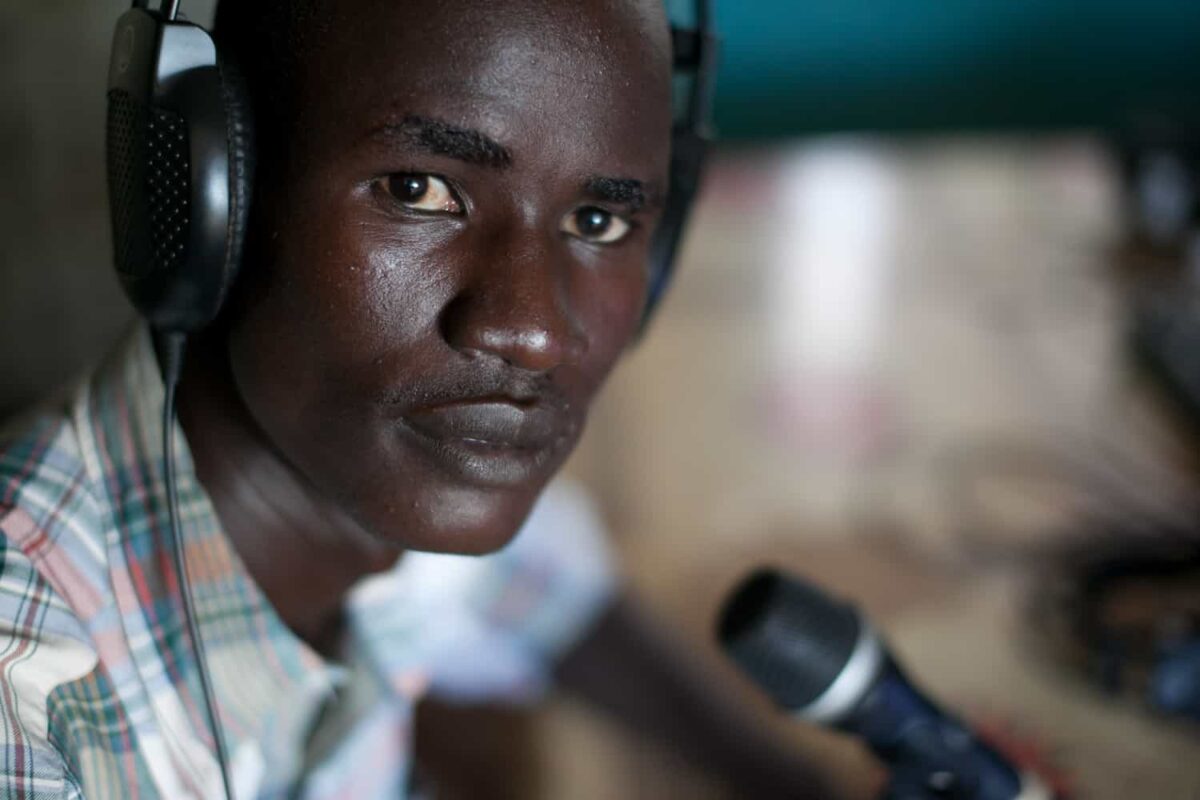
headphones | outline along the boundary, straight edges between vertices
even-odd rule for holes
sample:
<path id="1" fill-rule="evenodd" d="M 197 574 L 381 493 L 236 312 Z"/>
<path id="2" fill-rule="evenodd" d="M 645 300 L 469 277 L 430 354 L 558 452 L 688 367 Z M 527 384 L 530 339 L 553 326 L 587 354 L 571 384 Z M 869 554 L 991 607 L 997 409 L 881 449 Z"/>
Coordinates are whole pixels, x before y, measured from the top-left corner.
<path id="1" fill-rule="evenodd" d="M 235 281 L 241 263 L 254 180 L 254 145 L 250 95 L 234 61 L 223 53 L 206 30 L 177 18 L 181 0 L 163 0 L 158 10 L 149 9 L 149 0 L 134 0 L 133 7 L 120 18 L 115 32 L 108 84 L 107 162 L 115 264 L 122 286 L 138 311 L 156 331 L 189 334 L 215 320 Z M 699 184 L 708 144 L 715 71 L 716 40 L 712 30 L 711 0 L 695 0 L 695 27 L 672 29 L 675 76 L 690 82 L 673 131 L 669 185 L 662 221 L 651 244 L 649 290 L 643 326 L 669 286 L 677 251 Z"/>

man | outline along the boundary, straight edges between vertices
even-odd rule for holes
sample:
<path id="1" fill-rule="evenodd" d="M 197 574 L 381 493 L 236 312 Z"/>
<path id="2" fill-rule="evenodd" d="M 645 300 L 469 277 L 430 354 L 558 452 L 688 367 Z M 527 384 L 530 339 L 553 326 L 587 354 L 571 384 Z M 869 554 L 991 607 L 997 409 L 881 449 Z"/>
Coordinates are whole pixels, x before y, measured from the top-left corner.
<path id="1" fill-rule="evenodd" d="M 506 548 L 580 435 L 589 404 L 637 329 L 646 293 L 646 258 L 667 180 L 671 49 L 659 0 L 460 0 L 430 4 L 385 0 L 265 0 L 222 5 L 216 35 L 241 64 L 256 102 L 258 179 L 246 261 L 228 311 L 193 343 L 180 389 L 179 487 L 184 544 L 237 797 L 396 797 L 419 781 L 410 759 L 414 706 L 428 690 L 470 699 L 531 696 L 554 670 L 562 682 L 668 740 L 753 796 L 825 796 L 802 763 L 761 733 L 614 588 L 576 504 L 552 494 L 535 513 L 520 541 Z M 0 440 L 0 522 L 5 548 L 0 584 L 0 675 L 5 797 L 220 797 L 220 780 L 166 536 L 167 516 L 159 448 L 162 384 L 148 333 L 141 329 L 64 403 L 39 413 Z M 432 566 L 405 551 L 498 556 Z"/>

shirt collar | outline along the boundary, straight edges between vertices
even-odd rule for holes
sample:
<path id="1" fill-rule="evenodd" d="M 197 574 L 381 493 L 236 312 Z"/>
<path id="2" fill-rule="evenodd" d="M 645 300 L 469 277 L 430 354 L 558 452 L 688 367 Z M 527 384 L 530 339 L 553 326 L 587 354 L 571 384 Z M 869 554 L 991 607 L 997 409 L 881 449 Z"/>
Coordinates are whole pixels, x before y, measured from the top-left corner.
<path id="1" fill-rule="evenodd" d="M 108 538 L 109 561 L 122 620 L 138 669 L 152 694 L 167 679 L 184 698 L 194 723 L 204 721 L 193 650 L 187 638 L 173 560 L 163 467 L 162 435 L 164 390 L 150 332 L 140 324 L 95 374 L 80 412 L 85 454 L 114 522 Z M 223 530 L 212 502 L 197 478 L 191 453 L 179 424 L 173 430 L 181 532 L 198 621 L 222 718 L 233 739 L 265 737 L 264 726 L 284 725 L 299 696 L 331 691 L 337 672 L 285 625 L 252 579 Z"/>

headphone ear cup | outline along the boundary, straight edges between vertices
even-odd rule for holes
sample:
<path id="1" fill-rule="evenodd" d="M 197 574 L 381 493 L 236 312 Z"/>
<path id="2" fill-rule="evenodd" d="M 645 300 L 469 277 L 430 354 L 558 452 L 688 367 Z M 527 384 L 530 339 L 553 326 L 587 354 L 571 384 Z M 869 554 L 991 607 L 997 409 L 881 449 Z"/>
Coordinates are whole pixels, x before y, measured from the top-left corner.
<path id="1" fill-rule="evenodd" d="M 140 6 L 125 13 L 118 22 L 109 77 L 108 166 L 115 263 L 122 286 L 141 315 L 157 330 L 190 334 L 215 320 L 237 275 L 242 258 L 254 178 L 251 108 L 243 79 L 235 64 L 225 63 L 209 32 L 188 23 L 170 22 Z"/>
<path id="2" fill-rule="evenodd" d="M 253 194 L 255 165 L 253 108 L 245 78 L 233 59 L 219 52 L 218 59 L 227 130 L 229 159 L 229 213 L 226 252 L 219 277 L 221 299 L 226 298 L 241 268 Z"/>

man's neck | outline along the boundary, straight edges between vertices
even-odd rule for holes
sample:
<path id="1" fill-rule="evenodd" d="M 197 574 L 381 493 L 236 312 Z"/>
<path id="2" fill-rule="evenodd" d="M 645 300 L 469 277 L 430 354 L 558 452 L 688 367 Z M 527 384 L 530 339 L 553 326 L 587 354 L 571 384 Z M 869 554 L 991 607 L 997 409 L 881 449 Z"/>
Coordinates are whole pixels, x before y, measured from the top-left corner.
<path id="1" fill-rule="evenodd" d="M 362 527 L 318 492 L 270 445 L 236 392 L 223 351 L 216 342 L 199 339 L 191 349 L 179 392 L 179 418 L 189 443 L 198 479 L 210 496 L 224 530 L 250 574 L 287 626 L 320 651 L 330 651 L 337 639 L 346 594 L 362 577 L 391 568 L 402 553 L 373 539 Z"/>

